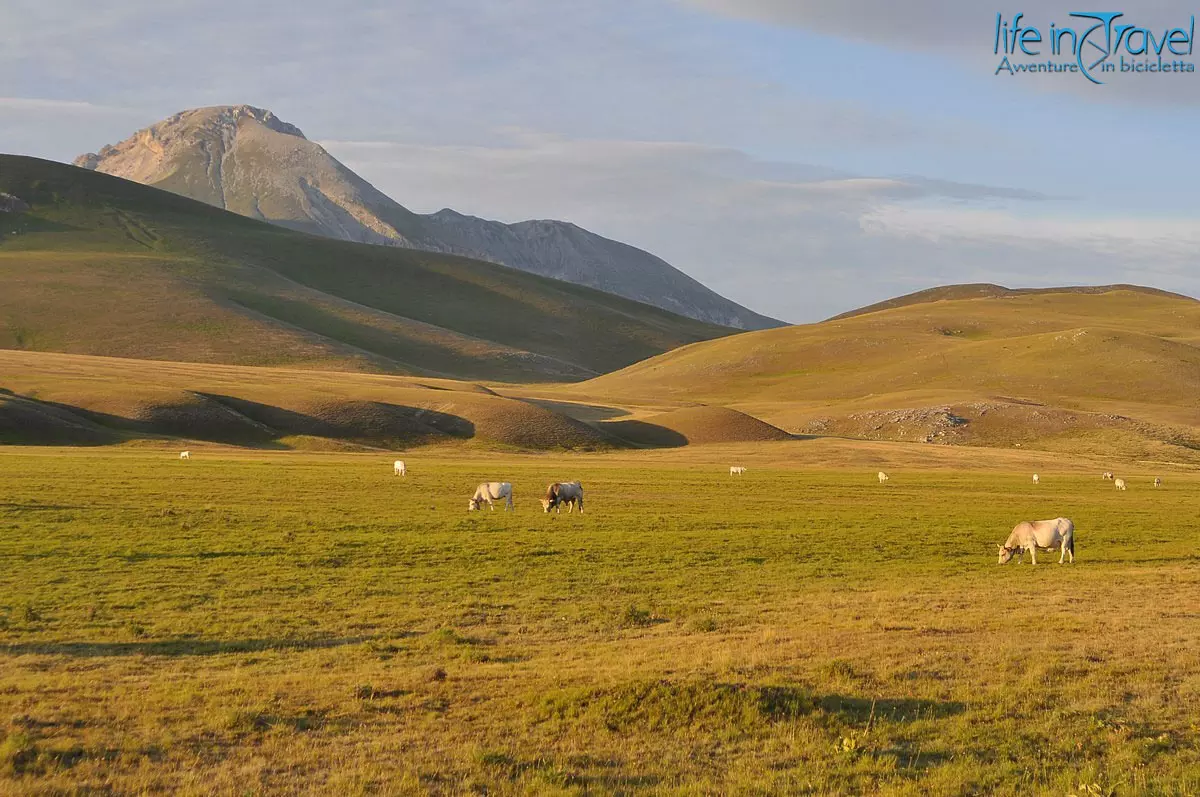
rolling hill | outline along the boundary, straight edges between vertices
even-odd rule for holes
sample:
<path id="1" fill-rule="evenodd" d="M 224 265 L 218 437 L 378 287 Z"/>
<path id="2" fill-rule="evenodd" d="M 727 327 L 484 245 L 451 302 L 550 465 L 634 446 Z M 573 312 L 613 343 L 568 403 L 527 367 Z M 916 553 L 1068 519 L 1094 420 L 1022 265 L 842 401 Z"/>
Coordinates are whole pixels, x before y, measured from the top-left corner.
<path id="1" fill-rule="evenodd" d="M 305 232 L 350 241 L 412 248 L 475 258 L 598 289 L 713 324 L 748 330 L 781 326 L 781 322 L 759 315 L 721 296 L 659 258 L 634 247 L 599 236 L 570 223 L 544 220 L 507 224 L 467 216 L 448 209 L 427 216 L 413 213 L 369 184 L 316 143 L 306 139 L 301 130 L 263 109 L 241 105 L 200 108 L 181 112 L 135 133 L 129 139 L 76 158 L 76 165 L 167 190 L 239 214 Z"/>
<path id="2" fill-rule="evenodd" d="M 501 396 L 481 385 L 465 382 L 371 374 L 135 360 L 52 353 L 0 350 L 0 444 L 47 445 L 98 445 L 140 440 L 173 439 L 252 447 L 318 449 L 356 447 L 402 449 L 429 444 L 466 442 L 524 450 L 609 448 L 622 442 L 587 424 L 529 402 Z"/>
<path id="3" fill-rule="evenodd" d="M 733 332 L 603 292 L 457 256 L 331 240 L 262 223 L 175 194 L 81 168 L 21 156 L 0 156 L 0 191 L 20 202 L 0 217 L 0 348 L 178 361 L 319 368 L 526 382 L 577 380 L 606 372 L 682 345 Z"/>
<path id="4" fill-rule="evenodd" d="M 735 407 L 793 433 L 945 443 L 1000 445 L 1053 445 L 1146 451 L 1161 443 L 1159 454 L 1193 458 L 1200 449 L 1200 302 L 1174 294 L 1129 286 L 1028 291 L 982 291 L 976 286 L 954 287 L 899 304 L 816 324 L 758 332 L 688 346 L 560 391 L 560 396 L 598 403 L 656 406 L 703 404 Z"/>

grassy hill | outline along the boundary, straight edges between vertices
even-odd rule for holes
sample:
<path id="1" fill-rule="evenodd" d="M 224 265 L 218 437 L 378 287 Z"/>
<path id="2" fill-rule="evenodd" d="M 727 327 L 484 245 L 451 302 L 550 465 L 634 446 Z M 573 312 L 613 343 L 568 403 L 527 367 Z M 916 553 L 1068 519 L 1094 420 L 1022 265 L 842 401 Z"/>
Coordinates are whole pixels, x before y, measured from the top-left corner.
<path id="1" fill-rule="evenodd" d="M 1013 289 L 990 283 L 973 283 L 933 287 L 897 297 L 842 313 L 828 320 L 839 320 L 878 311 L 939 301 L 979 298 L 1008 298 L 1027 295 L 1072 293 L 1081 294 L 1099 294 L 1122 290 L 1164 297 L 1189 298 L 1167 291 L 1130 284 L 1041 288 L 1023 288 Z"/>
<path id="2" fill-rule="evenodd" d="M 195 362 L 322 368 L 512 381 L 577 380 L 618 368 L 681 345 L 732 332 L 609 294 L 466 258 L 317 238 L 258 222 L 156 189 L 79 168 L 32 158 L 0 155 L 0 189 L 31 204 L 29 212 L 0 214 L 0 348 Z"/>
<path id="3" fill-rule="evenodd" d="M 1121 446 L 1136 454 L 1155 441 L 1168 447 L 1158 453 L 1190 457 L 1200 448 L 1200 301 L 1162 292 L 1116 286 L 1112 289 L 1017 292 L 907 304 L 806 326 L 760 332 L 688 346 L 562 391 L 562 396 L 604 403 L 636 402 L 660 409 L 673 403 L 731 405 L 793 433 L 832 434 L 857 437 L 1003 445 L 1057 444 L 1105 449 Z"/>
<path id="4" fill-rule="evenodd" d="M 0 444 L 93 445 L 166 438 L 262 448 L 351 449 L 363 446 L 404 449 L 427 444 L 473 442 L 488 447 L 529 450 L 610 448 L 621 441 L 565 414 L 515 398 L 503 397 L 475 383 L 387 375 L 162 362 L 0 350 Z"/>

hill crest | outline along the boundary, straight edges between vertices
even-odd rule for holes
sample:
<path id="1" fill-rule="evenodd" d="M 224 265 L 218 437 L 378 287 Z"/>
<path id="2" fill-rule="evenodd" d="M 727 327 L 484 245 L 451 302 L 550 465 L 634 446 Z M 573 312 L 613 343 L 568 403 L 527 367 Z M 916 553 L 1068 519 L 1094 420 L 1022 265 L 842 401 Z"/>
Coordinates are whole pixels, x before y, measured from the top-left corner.
<path id="1" fill-rule="evenodd" d="M 827 320 L 836 321 L 876 312 L 931 302 L 984 298 L 1005 298 L 1028 295 L 1057 294 L 1100 294 L 1118 291 L 1127 291 L 1185 299 L 1194 299 L 1185 295 L 1154 288 L 1124 283 L 1092 286 L 1070 286 L 1035 288 L 1009 288 L 991 283 L 966 283 L 938 286 L 903 295 L 835 315 Z"/>

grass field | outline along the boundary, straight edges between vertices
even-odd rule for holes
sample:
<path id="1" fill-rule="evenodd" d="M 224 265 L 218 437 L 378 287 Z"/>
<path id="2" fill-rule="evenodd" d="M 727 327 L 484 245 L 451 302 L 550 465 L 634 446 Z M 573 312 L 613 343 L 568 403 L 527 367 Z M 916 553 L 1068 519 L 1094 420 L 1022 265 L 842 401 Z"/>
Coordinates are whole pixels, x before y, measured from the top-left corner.
<path id="1" fill-rule="evenodd" d="M 671 451 L 525 455 L 428 449 L 406 453 L 411 476 L 392 477 L 389 456 L 200 449 L 188 463 L 161 449 L 0 449 L 0 793 L 611 793 L 813 793 L 1196 794 L 1200 785 L 1200 475 L 1116 467 L 1132 486 L 1123 494 L 1099 479 L 1098 463 L 1014 452 L 819 440 Z M 996 566 L 996 546 L 1019 519 L 1061 515 L 1077 522 L 1077 565 Z M 587 488 L 587 515 L 543 516 L 535 498 L 548 481 L 580 477 Z M 467 514 L 464 500 L 485 477 L 514 481 L 517 512 Z M 725 475 L 734 461 L 750 467 L 740 480 Z M 893 475 L 888 486 L 873 482 L 879 466 Z M 1029 484 L 1029 463 L 1041 470 L 1042 486 Z"/>

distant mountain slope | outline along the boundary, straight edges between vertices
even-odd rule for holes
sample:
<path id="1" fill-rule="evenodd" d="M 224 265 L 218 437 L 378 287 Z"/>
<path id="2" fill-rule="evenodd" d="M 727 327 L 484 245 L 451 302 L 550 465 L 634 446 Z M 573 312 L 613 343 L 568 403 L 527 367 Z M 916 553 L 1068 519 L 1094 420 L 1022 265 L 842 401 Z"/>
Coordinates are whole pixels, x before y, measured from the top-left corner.
<path id="1" fill-rule="evenodd" d="M 570 223 L 544 220 L 526 221 L 510 225 L 463 215 L 452 210 L 446 209 L 423 217 L 426 236 L 423 247 L 488 260 L 642 301 L 692 318 L 739 329 L 761 329 L 782 326 L 781 322 L 755 313 L 724 298 L 656 256 L 626 244 L 597 235 Z"/>
<path id="2" fill-rule="evenodd" d="M 610 292 L 709 323 L 746 329 L 777 327 L 781 322 L 761 316 L 713 292 L 657 257 L 560 221 L 538 221 L 507 225 L 444 211 L 426 216 L 414 214 L 377 190 L 271 111 L 243 105 L 210 107 L 184 111 L 134 134 L 129 139 L 75 159 L 76 165 L 171 191 L 243 215 L 302 231 L 348 241 L 400 246 L 468 256 Z"/>
<path id="3" fill-rule="evenodd" d="M 575 380 L 612 370 L 680 345 L 732 332 L 617 296 L 462 257 L 316 238 L 251 220 L 176 195 L 92 171 L 27 157 L 0 156 L 0 190 L 32 207 L 0 216 L 0 348 L 219 363 L 302 366 L 515 381 Z"/>

